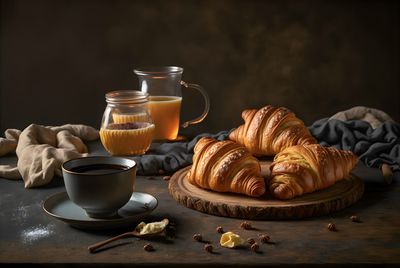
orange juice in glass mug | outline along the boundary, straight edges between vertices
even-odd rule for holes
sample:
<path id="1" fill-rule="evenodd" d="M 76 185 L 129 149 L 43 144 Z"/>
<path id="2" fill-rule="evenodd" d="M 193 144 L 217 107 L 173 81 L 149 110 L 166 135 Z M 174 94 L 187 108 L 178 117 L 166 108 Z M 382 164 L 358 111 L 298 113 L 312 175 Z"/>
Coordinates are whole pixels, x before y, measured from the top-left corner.
<path id="1" fill-rule="evenodd" d="M 149 100 L 149 108 L 152 119 L 155 125 L 154 140 L 174 140 L 177 138 L 179 129 L 180 113 L 182 98 L 181 87 L 198 89 L 203 96 L 205 101 L 205 108 L 202 114 L 198 117 L 182 124 L 184 128 L 188 127 L 189 125 L 199 123 L 207 116 L 209 109 L 209 97 L 205 90 L 200 86 L 196 84 L 190 84 L 181 80 L 183 69 L 184 68 L 172 66 L 167 66 L 163 67 L 138 68 L 133 71 L 138 76 L 140 89 L 141 91 L 150 95 Z"/>

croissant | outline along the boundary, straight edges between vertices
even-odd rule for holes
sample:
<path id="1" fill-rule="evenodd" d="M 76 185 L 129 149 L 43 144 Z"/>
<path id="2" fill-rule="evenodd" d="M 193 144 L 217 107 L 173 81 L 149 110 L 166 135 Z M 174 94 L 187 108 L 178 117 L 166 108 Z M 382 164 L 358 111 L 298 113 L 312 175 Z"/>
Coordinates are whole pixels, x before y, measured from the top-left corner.
<path id="1" fill-rule="evenodd" d="M 295 116 L 293 112 L 283 107 L 276 108 L 269 105 L 258 110 L 254 109 L 244 110 L 242 113 L 242 117 L 246 124 L 240 126 L 229 135 L 229 139 L 230 139 L 244 146 L 253 154 L 257 156 L 270 155 L 274 155 L 288 147 L 299 144 L 312 144 L 317 143 L 316 139 L 312 136 L 301 120 Z"/>
<path id="2" fill-rule="evenodd" d="M 288 148 L 277 154 L 274 158 L 272 165 L 270 166 L 271 174 L 270 178 L 267 182 L 270 191 L 273 196 L 279 199 L 291 199 L 297 196 L 323 189 L 328 187 L 347 176 L 354 167 L 358 160 L 357 156 L 350 151 L 339 150 L 333 147 L 323 147 L 317 143 L 310 145 L 299 145 Z"/>
<path id="3" fill-rule="evenodd" d="M 188 181 L 194 185 L 206 189 L 210 189 L 219 192 L 231 192 L 245 194 L 249 196 L 256 197 L 261 196 L 265 191 L 265 182 L 261 174 L 261 169 L 258 160 L 249 153 L 246 148 L 233 142 L 228 140 L 222 141 L 218 141 L 211 138 L 203 137 L 197 143 L 194 149 L 193 164 L 187 175 Z"/>

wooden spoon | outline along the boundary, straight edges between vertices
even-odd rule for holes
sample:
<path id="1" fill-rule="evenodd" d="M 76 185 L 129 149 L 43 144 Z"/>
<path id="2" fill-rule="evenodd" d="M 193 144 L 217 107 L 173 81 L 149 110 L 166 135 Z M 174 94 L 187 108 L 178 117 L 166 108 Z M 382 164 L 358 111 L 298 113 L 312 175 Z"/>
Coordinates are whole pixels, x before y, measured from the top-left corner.
<path id="1" fill-rule="evenodd" d="M 163 222 L 165 222 L 165 227 L 161 230 L 155 233 L 144 234 L 140 234 L 140 232 L 136 231 L 136 229 L 130 232 L 127 232 L 116 236 L 106 240 L 96 243 L 87 247 L 90 253 L 93 253 L 98 249 L 105 245 L 122 238 L 129 237 L 136 237 L 141 238 L 152 237 L 157 236 L 164 232 L 167 225 L 168 225 L 169 221 L 168 219 L 164 219 Z"/>

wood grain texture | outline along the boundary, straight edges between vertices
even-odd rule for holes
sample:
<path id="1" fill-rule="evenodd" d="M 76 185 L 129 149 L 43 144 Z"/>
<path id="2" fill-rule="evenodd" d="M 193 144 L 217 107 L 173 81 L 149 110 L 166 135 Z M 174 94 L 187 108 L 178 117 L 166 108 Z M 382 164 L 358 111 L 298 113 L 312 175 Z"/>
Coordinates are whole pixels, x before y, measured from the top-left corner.
<path id="1" fill-rule="evenodd" d="M 328 188 L 290 200 L 283 201 L 275 199 L 267 194 L 259 198 L 254 198 L 242 195 L 231 193 L 221 193 L 203 189 L 193 185 L 186 180 L 186 175 L 190 168 L 190 166 L 177 171 L 171 178 L 169 184 L 169 191 L 173 198 L 181 204 L 189 208 L 209 214 L 213 215 L 247 219 L 298 219 L 308 217 L 324 215 L 334 212 L 349 206 L 359 200 L 363 194 L 364 190 L 364 185 L 361 179 L 352 174 Z M 269 163 L 262 163 L 263 174 L 267 174 Z"/>

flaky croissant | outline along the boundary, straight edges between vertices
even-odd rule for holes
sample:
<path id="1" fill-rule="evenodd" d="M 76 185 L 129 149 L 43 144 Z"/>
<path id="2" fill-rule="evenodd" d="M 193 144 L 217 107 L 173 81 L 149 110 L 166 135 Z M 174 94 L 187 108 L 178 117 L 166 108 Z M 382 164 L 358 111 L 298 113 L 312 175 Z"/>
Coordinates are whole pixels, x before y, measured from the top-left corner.
<path id="1" fill-rule="evenodd" d="M 317 143 L 316 139 L 311 135 L 309 131 L 305 126 L 302 120 L 296 117 L 293 112 L 283 107 L 276 108 L 269 105 L 258 110 L 254 109 L 244 110 L 242 113 L 242 117 L 246 124 L 240 126 L 232 132 L 228 138 L 244 146 L 253 154 L 257 156 L 262 156 L 267 155 L 271 156 L 276 154 L 288 147 L 300 144 L 313 144 Z"/>
<path id="2" fill-rule="evenodd" d="M 261 173 L 261 169 L 258 160 L 249 153 L 246 148 L 228 140 L 220 141 L 210 138 L 203 137 L 197 143 L 194 149 L 193 164 L 187 175 L 189 182 L 199 187 L 219 192 L 229 192 L 245 194 L 249 196 L 256 197 L 261 196 L 265 191 L 265 183 Z"/>
<path id="3" fill-rule="evenodd" d="M 270 167 L 271 175 L 267 183 L 270 191 L 273 196 L 279 199 L 291 199 L 295 197 L 329 187 L 337 181 L 346 177 L 354 167 L 358 160 L 357 156 L 350 151 L 339 150 L 333 147 L 323 147 L 317 143 L 310 145 L 299 145 L 287 148 L 276 155 L 272 164 Z"/>

